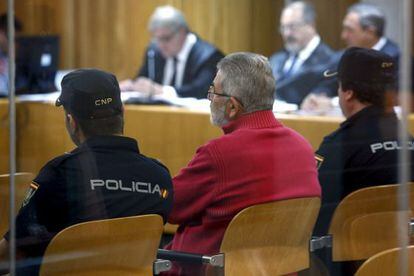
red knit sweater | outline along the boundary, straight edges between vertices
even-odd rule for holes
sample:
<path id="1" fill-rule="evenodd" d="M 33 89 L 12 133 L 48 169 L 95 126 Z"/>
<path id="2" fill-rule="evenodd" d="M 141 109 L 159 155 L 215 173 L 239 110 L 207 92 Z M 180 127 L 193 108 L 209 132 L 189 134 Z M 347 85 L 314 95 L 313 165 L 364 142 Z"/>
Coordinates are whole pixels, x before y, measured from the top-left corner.
<path id="1" fill-rule="evenodd" d="M 317 176 L 316 165 L 312 148 L 304 138 L 292 130 L 283 126 L 274 116 L 271 110 L 249 113 L 223 127 L 224 135 L 200 147 L 187 167 L 181 170 L 173 180 L 174 190 L 174 200 L 173 209 L 168 221 L 180 226 L 169 249 L 202 254 L 213 254 L 218 252 L 227 225 L 236 214 L 245 207 L 260 203 L 283 199 L 316 196 L 320 196 L 321 192 Z"/>

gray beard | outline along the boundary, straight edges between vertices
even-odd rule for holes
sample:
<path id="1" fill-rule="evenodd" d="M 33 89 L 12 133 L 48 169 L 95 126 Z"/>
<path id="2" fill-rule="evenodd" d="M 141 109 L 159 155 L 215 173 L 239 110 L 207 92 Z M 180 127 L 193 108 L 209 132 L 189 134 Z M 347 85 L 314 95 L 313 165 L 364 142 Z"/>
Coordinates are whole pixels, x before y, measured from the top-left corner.
<path id="1" fill-rule="evenodd" d="M 212 102 L 212 104 L 210 106 L 210 121 L 213 125 L 221 127 L 221 126 L 225 125 L 229 122 L 225 117 L 225 112 L 224 114 L 225 109 L 225 105 L 221 105 L 223 106 L 219 108 L 214 107 Z"/>

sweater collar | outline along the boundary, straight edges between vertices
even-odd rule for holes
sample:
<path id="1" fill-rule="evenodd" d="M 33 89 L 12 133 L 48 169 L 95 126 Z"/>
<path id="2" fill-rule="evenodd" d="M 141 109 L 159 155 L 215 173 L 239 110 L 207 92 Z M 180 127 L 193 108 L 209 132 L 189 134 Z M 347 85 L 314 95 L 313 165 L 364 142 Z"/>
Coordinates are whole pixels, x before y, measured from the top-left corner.
<path id="1" fill-rule="evenodd" d="M 241 129 L 267 128 L 282 125 L 276 119 L 272 111 L 273 110 L 264 110 L 262 111 L 258 111 L 244 114 L 236 120 L 230 122 L 222 127 L 225 134 L 230 133 L 236 130 Z"/>

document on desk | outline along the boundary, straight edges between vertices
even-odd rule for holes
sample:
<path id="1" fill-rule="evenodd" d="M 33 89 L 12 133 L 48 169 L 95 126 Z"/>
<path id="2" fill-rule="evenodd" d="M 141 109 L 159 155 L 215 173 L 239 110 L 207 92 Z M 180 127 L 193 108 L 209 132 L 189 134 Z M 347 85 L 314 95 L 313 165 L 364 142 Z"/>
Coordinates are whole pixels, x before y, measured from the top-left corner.
<path id="1" fill-rule="evenodd" d="M 177 106 L 182 107 L 193 110 L 204 110 L 208 111 L 209 107 L 210 101 L 206 99 L 199 99 L 187 97 L 186 98 L 174 97 L 168 97 L 164 95 L 153 95 L 149 97 L 139 92 L 135 92 L 131 91 L 132 92 L 122 92 L 121 97 L 122 101 L 127 104 L 153 104 L 155 105 L 160 104 Z"/>
<path id="2" fill-rule="evenodd" d="M 278 113 L 290 113 L 294 112 L 298 110 L 298 105 L 289 103 L 283 101 L 275 100 L 273 104 L 273 112 Z"/>
<path id="3" fill-rule="evenodd" d="M 38 102 L 51 103 L 55 103 L 60 94 L 60 91 L 56 91 L 56 92 L 47 93 L 35 94 L 26 94 L 18 95 L 16 99 L 17 99 L 18 102 Z"/>
<path id="4" fill-rule="evenodd" d="M 210 111 L 210 101 L 207 99 L 199 99 L 187 97 L 188 98 L 172 97 L 167 97 L 164 95 L 154 95 L 150 97 L 147 96 L 142 93 L 138 92 L 130 91 L 132 92 L 121 92 L 121 99 L 124 103 L 129 104 L 157 105 L 158 104 L 176 106 L 185 108 L 190 110 L 208 112 Z M 54 103 L 59 96 L 61 92 L 57 91 L 58 92 L 35 94 L 20 95 L 16 98 L 18 102 L 35 102 Z M 273 112 L 280 113 L 293 113 L 298 111 L 298 106 L 294 104 L 290 104 L 285 102 L 279 101 L 276 100 L 273 105 Z"/>

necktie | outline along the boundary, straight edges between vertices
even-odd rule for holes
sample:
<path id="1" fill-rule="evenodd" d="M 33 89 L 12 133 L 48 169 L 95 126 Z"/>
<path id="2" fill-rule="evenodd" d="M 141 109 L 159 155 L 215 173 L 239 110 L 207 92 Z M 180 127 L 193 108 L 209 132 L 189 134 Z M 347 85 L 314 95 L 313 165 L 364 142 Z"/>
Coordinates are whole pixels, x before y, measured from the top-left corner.
<path id="1" fill-rule="evenodd" d="M 288 66 L 288 68 L 284 71 L 283 78 L 288 78 L 292 76 L 294 72 L 294 69 L 293 71 L 296 62 L 298 58 L 298 56 L 296 53 L 294 56 L 290 58 L 291 60 L 290 66 Z"/>
<path id="2" fill-rule="evenodd" d="M 173 60 L 173 73 L 170 83 L 171 86 L 175 87 L 176 85 L 177 69 L 178 61 L 177 57 L 174 57 Z"/>

